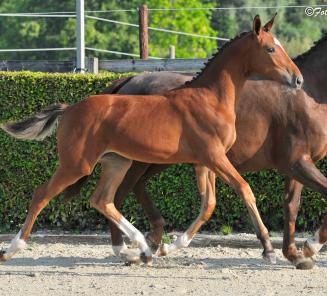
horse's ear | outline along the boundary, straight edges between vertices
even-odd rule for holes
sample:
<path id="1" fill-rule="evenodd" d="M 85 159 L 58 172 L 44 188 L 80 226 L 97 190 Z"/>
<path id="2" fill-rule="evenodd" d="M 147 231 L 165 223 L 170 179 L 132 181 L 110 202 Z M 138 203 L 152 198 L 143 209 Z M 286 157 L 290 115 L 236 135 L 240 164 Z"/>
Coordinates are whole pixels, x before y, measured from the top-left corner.
<path id="1" fill-rule="evenodd" d="M 264 31 L 269 32 L 270 32 L 272 27 L 273 27 L 274 21 L 277 14 L 277 12 L 276 12 L 270 21 L 266 24 L 265 24 L 263 28 L 264 28 Z"/>
<path id="2" fill-rule="evenodd" d="M 254 17 L 253 24 L 253 33 L 257 35 L 259 35 L 261 30 L 261 21 L 259 15 L 257 15 Z"/>

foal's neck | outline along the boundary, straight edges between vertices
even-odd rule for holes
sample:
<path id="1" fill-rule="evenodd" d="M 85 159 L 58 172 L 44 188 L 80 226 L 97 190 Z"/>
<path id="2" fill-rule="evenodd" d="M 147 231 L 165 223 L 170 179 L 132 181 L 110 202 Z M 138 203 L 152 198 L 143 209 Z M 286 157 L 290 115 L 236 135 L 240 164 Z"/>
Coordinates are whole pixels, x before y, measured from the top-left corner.
<path id="1" fill-rule="evenodd" d="M 250 40 L 251 36 L 248 34 L 233 41 L 228 45 L 212 59 L 197 77 L 189 83 L 190 87 L 201 87 L 209 89 L 215 94 L 220 103 L 227 105 L 235 110 L 236 101 L 240 94 L 241 89 L 242 89 L 249 74 L 249 60 L 248 58 L 250 54 Z"/>

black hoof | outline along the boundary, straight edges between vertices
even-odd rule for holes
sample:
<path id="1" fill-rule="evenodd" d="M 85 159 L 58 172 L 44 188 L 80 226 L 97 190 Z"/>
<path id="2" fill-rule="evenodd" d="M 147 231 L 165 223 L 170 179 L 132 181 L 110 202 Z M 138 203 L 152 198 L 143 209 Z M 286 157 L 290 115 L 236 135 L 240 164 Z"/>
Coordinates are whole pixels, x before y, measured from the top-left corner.
<path id="1" fill-rule="evenodd" d="M 5 250 L 0 250 L 0 261 L 2 262 L 6 261 L 5 257 L 4 256 L 6 252 Z"/>
<path id="2" fill-rule="evenodd" d="M 152 256 L 146 256 L 146 255 L 143 251 L 140 255 L 140 258 L 143 263 L 149 265 L 151 265 L 152 261 Z"/>
<path id="3" fill-rule="evenodd" d="M 146 238 L 146 242 L 150 248 L 153 254 L 155 254 L 157 251 L 159 247 L 159 244 L 158 244 L 154 242 L 147 236 Z"/>

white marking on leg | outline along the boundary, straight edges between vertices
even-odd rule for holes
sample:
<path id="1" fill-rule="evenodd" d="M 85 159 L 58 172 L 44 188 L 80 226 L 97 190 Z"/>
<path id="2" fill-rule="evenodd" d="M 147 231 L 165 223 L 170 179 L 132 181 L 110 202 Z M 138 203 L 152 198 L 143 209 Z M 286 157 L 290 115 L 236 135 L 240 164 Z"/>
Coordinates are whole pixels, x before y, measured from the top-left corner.
<path id="1" fill-rule="evenodd" d="M 307 240 L 307 244 L 312 251 L 316 254 L 318 253 L 323 246 L 324 245 L 319 242 L 319 230 L 318 230 L 313 237 L 308 238 Z"/>
<path id="2" fill-rule="evenodd" d="M 168 245 L 169 244 L 164 244 L 162 248 L 167 255 L 182 248 L 184 248 L 188 246 L 192 240 L 192 238 L 190 239 L 189 240 L 188 235 L 185 231 L 185 233 L 179 237 L 172 243 Z"/>
<path id="3" fill-rule="evenodd" d="M 119 228 L 129 237 L 132 242 L 137 242 L 139 245 L 140 250 L 145 253 L 145 255 L 149 257 L 153 255 L 149 247 L 146 242 L 145 238 L 142 233 L 123 217 L 122 217 L 118 225 Z"/>
<path id="4" fill-rule="evenodd" d="M 26 242 L 20 238 L 21 236 L 21 229 L 12 241 L 10 245 L 3 256 L 6 260 L 10 259 L 13 256 L 19 251 L 25 248 L 26 246 Z"/>
<path id="5" fill-rule="evenodd" d="M 127 247 L 124 241 L 122 245 L 112 245 L 113 253 L 114 251 L 115 256 L 120 257 L 121 257 L 121 253 L 125 251 L 126 249 L 127 251 Z"/>

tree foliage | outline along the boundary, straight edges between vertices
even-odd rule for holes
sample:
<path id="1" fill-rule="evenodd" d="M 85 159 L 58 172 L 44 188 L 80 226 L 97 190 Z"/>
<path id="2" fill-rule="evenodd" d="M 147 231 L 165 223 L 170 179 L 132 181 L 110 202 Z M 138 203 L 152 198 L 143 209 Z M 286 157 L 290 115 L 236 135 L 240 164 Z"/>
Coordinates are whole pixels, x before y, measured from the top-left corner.
<path id="1" fill-rule="evenodd" d="M 63 47 L 74 47 L 76 42 L 75 33 L 75 18 L 27 18 L 1 17 L 0 26 L 3 30 L 0 42 L 0 48 L 28 48 Z M 96 48 L 138 54 L 139 50 L 138 28 L 115 24 L 86 18 L 86 46 Z M 150 55 L 162 57 L 168 57 L 169 45 L 175 45 L 177 57 L 207 57 L 217 46 L 215 40 L 189 37 L 153 31 L 149 31 Z M 215 30 L 211 28 L 210 23 L 211 11 L 175 11 L 171 12 L 159 11 L 151 11 L 149 15 L 149 26 L 212 36 L 217 34 Z M 74 0 L 62 1 L 18 0 L 8 0 L 0 5 L 0 10 L 4 12 L 37 12 L 60 11 L 75 11 Z M 85 4 L 85 11 L 125 9 L 135 9 L 144 2 L 150 7 L 174 7 L 179 8 L 185 6 L 185 1 L 179 0 L 171 1 L 167 0 L 131 1 L 103 1 L 87 0 Z M 44 52 L 42 53 L 13 53 L 3 54 L 2 59 L 73 59 L 75 52 Z M 90 13 L 88 14 L 110 19 L 136 24 L 138 23 L 138 11 Z M 101 58 L 123 58 L 122 56 L 109 54 L 88 52 L 88 55 L 95 55 Z M 204 7 L 203 3 L 198 0 L 191 0 L 187 3 L 193 7 Z"/>
<path id="2" fill-rule="evenodd" d="M 278 15 L 274 31 L 291 55 L 296 55 L 308 49 L 314 41 L 319 39 L 327 28 L 326 16 L 310 17 L 305 15 L 305 8 L 253 9 L 205 10 L 195 10 L 149 11 L 149 26 L 210 36 L 216 36 L 230 38 L 243 31 L 251 29 L 251 22 L 255 14 L 259 13 L 263 21 L 268 21 L 277 10 Z M 75 33 L 75 18 L 58 18 L 0 17 L 0 25 L 1 31 L 0 48 L 25 48 L 74 47 L 76 42 Z M 303 5 L 303 0 L 288 0 L 281 3 L 271 0 L 190 0 L 186 2 L 182 0 L 109 0 L 103 1 L 89 0 L 85 2 L 87 11 L 125 9 L 134 9 L 134 11 L 128 11 L 97 13 L 86 13 L 94 16 L 137 24 L 138 20 L 138 14 L 136 8 L 143 4 L 147 4 L 149 8 L 161 8 L 208 7 L 266 7 L 280 5 Z M 86 45 L 90 47 L 139 54 L 138 32 L 137 28 L 90 19 L 86 19 Z M 150 56 L 167 57 L 170 45 L 175 45 L 177 57 L 197 58 L 210 56 L 217 46 L 216 41 L 212 39 L 206 39 L 159 32 L 150 30 L 149 34 L 150 48 Z M 0 2 L 0 12 L 38 12 L 61 11 L 75 11 L 75 0 L 60 1 L 50 0 L 8 0 Z M 2 54 L 1 59 L 55 59 L 72 60 L 75 55 L 75 51 L 65 52 L 13 53 Z M 87 51 L 88 56 L 96 55 L 100 58 L 127 58 L 124 56 Z M 309 0 L 306 5 L 323 3 L 327 1 Z"/>

